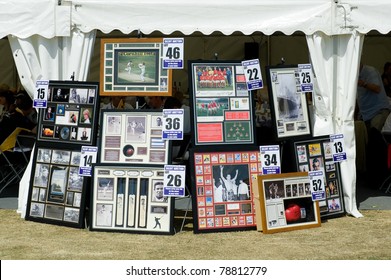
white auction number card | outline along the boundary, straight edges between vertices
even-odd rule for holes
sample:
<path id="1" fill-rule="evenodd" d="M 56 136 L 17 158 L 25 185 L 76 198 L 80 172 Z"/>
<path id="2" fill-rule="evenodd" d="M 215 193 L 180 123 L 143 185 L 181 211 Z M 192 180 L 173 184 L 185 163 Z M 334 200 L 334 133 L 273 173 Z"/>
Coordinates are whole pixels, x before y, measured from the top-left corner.
<path id="1" fill-rule="evenodd" d="M 47 108 L 47 104 L 49 87 L 49 81 L 47 80 L 40 80 L 36 81 L 36 89 L 34 93 L 33 102 L 33 107 L 36 108 Z"/>
<path id="2" fill-rule="evenodd" d="M 298 67 L 298 69 L 300 77 L 300 84 L 302 93 L 309 92 L 313 92 L 313 84 L 312 65 L 310 64 L 299 64 Z"/>
<path id="3" fill-rule="evenodd" d="M 82 146 L 81 149 L 81 155 L 79 169 L 79 174 L 80 176 L 84 176 L 91 177 L 92 175 L 92 164 L 96 163 L 98 147 L 94 146 Z"/>
<path id="4" fill-rule="evenodd" d="M 249 90 L 254 90 L 263 88 L 263 83 L 260 65 L 259 59 L 254 59 L 250 60 L 242 61 L 242 65 L 243 67 L 246 80 L 247 88 Z"/>
<path id="5" fill-rule="evenodd" d="M 280 174 L 281 172 L 280 155 L 280 149 L 279 145 L 270 145 L 266 146 L 260 146 L 261 161 L 262 169 L 262 173 L 263 175 L 270 174 Z"/>
<path id="6" fill-rule="evenodd" d="M 183 69 L 184 53 L 184 38 L 164 38 L 163 41 L 163 69 Z"/>
<path id="7" fill-rule="evenodd" d="M 343 161 L 347 159 L 346 153 L 344 150 L 344 135 L 342 134 L 337 134 L 333 135 L 330 135 L 330 139 L 332 143 L 333 149 L 333 158 L 334 162 L 338 162 Z"/>
<path id="8" fill-rule="evenodd" d="M 185 193 L 186 166 L 184 165 L 165 165 L 164 168 L 164 196 L 179 197 L 184 197 Z"/>
<path id="9" fill-rule="evenodd" d="M 162 118 L 163 123 L 162 138 L 164 140 L 183 140 L 184 117 L 184 109 L 163 109 L 163 120 Z"/>
<path id="10" fill-rule="evenodd" d="M 324 173 L 323 169 L 318 171 L 311 171 L 307 174 L 309 174 L 311 191 L 312 199 L 314 201 L 320 200 L 324 200 L 325 198 L 325 190 L 324 177 Z"/>

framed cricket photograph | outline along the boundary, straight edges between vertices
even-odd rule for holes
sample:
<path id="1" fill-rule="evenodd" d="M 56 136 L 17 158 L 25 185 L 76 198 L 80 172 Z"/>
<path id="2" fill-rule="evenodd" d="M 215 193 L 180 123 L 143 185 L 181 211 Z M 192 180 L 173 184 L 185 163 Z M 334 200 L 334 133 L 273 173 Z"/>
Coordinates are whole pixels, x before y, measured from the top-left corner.
<path id="1" fill-rule="evenodd" d="M 190 107 L 191 109 L 193 132 L 193 142 L 195 146 L 208 145 L 220 145 L 225 144 L 229 145 L 244 144 L 255 144 L 255 138 L 253 130 L 254 124 L 253 99 L 246 86 L 245 77 L 241 63 L 236 61 L 189 61 L 189 81 L 191 81 Z"/>
<path id="2" fill-rule="evenodd" d="M 311 135 L 311 125 L 310 121 L 306 95 L 305 93 L 301 91 L 298 67 L 296 66 L 286 66 L 266 67 L 266 71 L 269 93 L 269 97 L 272 115 L 273 126 L 276 130 L 276 138 L 279 139 Z"/>
<path id="3" fill-rule="evenodd" d="M 191 172 L 194 233 L 200 233 L 252 229 L 256 229 L 253 190 L 252 182 L 254 178 L 262 172 L 260 157 L 260 152 L 258 147 L 241 147 L 229 150 L 216 147 L 212 149 L 208 149 L 204 147 L 196 147 L 190 151 L 190 160 Z"/>
<path id="4" fill-rule="evenodd" d="M 156 126 L 157 120 L 162 120 L 162 110 L 101 110 L 100 143 L 100 152 L 98 155 L 100 163 L 125 163 L 148 164 L 168 164 L 171 159 L 169 158 L 170 152 L 171 142 L 162 139 L 162 126 Z"/>
<path id="5" fill-rule="evenodd" d="M 92 132 L 97 128 L 99 112 L 98 107 L 99 103 L 98 94 L 98 83 L 86 82 L 56 81 L 49 81 L 48 94 L 48 101 L 47 108 L 43 108 L 39 109 L 37 141 L 49 143 L 47 145 L 58 145 L 58 143 L 85 145 L 96 145 L 96 134 Z"/>
<path id="6" fill-rule="evenodd" d="M 318 137 L 305 140 L 297 141 L 293 143 L 296 160 L 296 166 L 298 171 L 316 171 L 321 170 L 324 175 L 324 190 L 325 194 L 323 199 L 319 199 L 320 214 L 322 218 L 332 218 L 341 216 L 345 214 L 345 210 L 343 196 L 343 187 L 341 178 L 339 162 L 334 162 L 332 154 L 332 140 L 328 137 Z"/>
<path id="7" fill-rule="evenodd" d="M 85 218 L 85 204 L 87 193 L 87 187 L 89 183 L 89 178 L 78 175 L 81 151 L 73 146 L 69 148 L 60 147 L 56 148 L 49 148 L 41 145 L 43 143 L 37 143 L 37 147 L 34 151 L 34 163 L 32 167 L 26 214 L 26 220 L 34 221 L 51 224 L 61 225 L 78 228 L 84 227 Z"/>
<path id="8" fill-rule="evenodd" d="M 256 210 L 256 215 L 261 217 L 262 224 L 257 224 L 257 230 L 266 233 L 272 233 L 317 227 L 321 227 L 321 221 L 318 201 L 313 201 L 310 189 L 310 180 L 307 172 L 291 172 L 293 173 L 275 174 L 270 174 L 258 176 L 256 181 L 260 203 Z"/>
<path id="9" fill-rule="evenodd" d="M 173 222 L 174 218 L 174 198 L 164 196 L 164 170 L 163 166 L 107 165 L 97 164 L 93 166 L 93 178 L 91 204 L 91 218 L 90 229 L 98 231 L 116 231 L 130 233 L 173 234 L 174 230 Z"/>
<path id="10" fill-rule="evenodd" d="M 101 39 L 100 80 L 100 95 L 109 96 L 152 96 L 156 95 L 161 96 L 172 96 L 172 69 L 163 69 L 162 60 L 163 62 L 163 38 L 109 38 L 107 39 Z"/>

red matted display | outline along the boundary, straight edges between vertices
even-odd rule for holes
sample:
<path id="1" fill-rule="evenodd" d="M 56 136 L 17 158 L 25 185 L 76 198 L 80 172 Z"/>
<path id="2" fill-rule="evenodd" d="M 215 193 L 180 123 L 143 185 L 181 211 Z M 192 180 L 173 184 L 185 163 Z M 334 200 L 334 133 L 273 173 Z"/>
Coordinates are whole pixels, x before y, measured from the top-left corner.
<path id="1" fill-rule="evenodd" d="M 206 232 L 229 231 L 252 229 L 256 229 L 255 218 L 255 212 L 252 182 L 262 171 L 259 151 L 257 146 L 252 149 L 246 149 L 231 151 L 208 151 L 198 148 L 191 151 L 192 181 L 192 193 L 194 224 L 194 233 Z"/>

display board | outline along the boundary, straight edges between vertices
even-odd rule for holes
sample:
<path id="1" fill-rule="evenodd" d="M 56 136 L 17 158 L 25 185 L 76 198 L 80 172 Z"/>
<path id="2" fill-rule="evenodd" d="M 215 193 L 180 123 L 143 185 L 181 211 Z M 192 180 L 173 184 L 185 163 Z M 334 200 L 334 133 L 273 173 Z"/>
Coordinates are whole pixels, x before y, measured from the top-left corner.
<path id="1" fill-rule="evenodd" d="M 208 145 L 218 145 L 255 144 L 253 128 L 254 128 L 254 117 L 252 96 L 247 89 L 243 68 L 240 62 L 230 61 L 189 61 L 189 80 L 192 84 L 190 97 L 193 132 L 194 130 L 193 142 L 195 146 Z"/>
<path id="2" fill-rule="evenodd" d="M 301 91 L 299 72 L 297 65 L 292 66 L 266 67 L 266 71 L 271 109 L 272 115 L 273 127 L 275 127 L 276 138 L 279 139 L 307 136 L 311 134 L 311 128 L 307 102 L 306 94 Z"/>
<path id="3" fill-rule="evenodd" d="M 309 177 L 307 172 L 293 172 L 295 173 L 275 174 L 270 174 L 258 176 L 258 190 L 260 203 L 260 207 L 256 209 L 256 214 L 262 216 L 262 233 L 273 233 L 307 228 L 320 227 L 321 223 L 319 208 L 318 202 L 312 200 Z"/>
<path id="4" fill-rule="evenodd" d="M 171 142 L 162 139 L 162 129 L 163 121 L 162 110 L 101 110 L 100 151 L 98 162 L 103 163 L 124 163 L 147 164 L 168 164 L 170 160 L 170 150 Z"/>
<path id="5" fill-rule="evenodd" d="M 119 165 L 111 166 L 98 164 L 94 166 L 93 177 L 90 230 L 113 231 L 161 234 L 174 234 L 173 221 L 174 198 L 163 196 L 164 167 L 155 166 L 123 166 Z"/>
<path id="6" fill-rule="evenodd" d="M 126 95 L 139 96 L 153 95 L 160 96 L 172 96 L 172 70 L 168 69 L 163 69 L 163 38 L 105 38 L 101 40 L 101 71 L 100 78 L 101 84 L 100 95 L 122 96 Z"/>
<path id="7" fill-rule="evenodd" d="M 99 113 L 98 83 L 88 82 L 54 81 L 49 81 L 47 108 L 43 108 L 39 110 L 37 141 L 56 144 L 61 143 L 67 144 L 94 145 L 96 141 L 96 135 L 95 131 L 97 126 Z"/>
<path id="8" fill-rule="evenodd" d="M 322 170 L 325 175 L 324 179 L 325 189 L 325 199 L 319 201 L 321 217 L 334 217 L 343 215 L 345 213 L 343 195 L 343 189 L 339 164 L 338 162 L 334 162 L 332 152 L 332 143 L 330 138 L 313 138 L 312 139 L 294 142 L 294 146 L 297 168 L 298 171 L 309 171 Z"/>
<path id="9" fill-rule="evenodd" d="M 213 149 L 208 149 L 204 147 L 199 147 L 191 150 L 190 155 L 190 161 L 191 171 L 194 233 L 199 233 L 223 231 L 230 231 L 250 229 L 255 229 L 255 213 L 253 199 L 253 189 L 252 182 L 254 178 L 262 172 L 259 149 L 256 147 L 239 147 L 235 149 L 225 150 L 215 148 Z"/>

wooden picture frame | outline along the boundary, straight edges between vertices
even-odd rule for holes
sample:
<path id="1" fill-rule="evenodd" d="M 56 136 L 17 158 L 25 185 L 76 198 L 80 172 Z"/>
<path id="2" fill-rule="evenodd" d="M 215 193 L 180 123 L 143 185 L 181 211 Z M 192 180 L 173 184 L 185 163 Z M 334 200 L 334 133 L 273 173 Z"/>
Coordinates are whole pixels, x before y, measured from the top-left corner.
<path id="1" fill-rule="evenodd" d="M 105 96 L 172 96 L 172 69 L 163 69 L 163 38 L 108 38 L 101 40 L 100 71 L 100 95 Z"/>
<path id="2" fill-rule="evenodd" d="M 190 106 L 192 118 L 193 136 L 193 142 L 195 146 L 216 145 L 222 145 L 255 144 L 255 134 L 252 127 L 255 127 L 253 102 L 251 94 L 247 89 L 243 67 L 240 61 L 207 61 L 197 60 L 195 61 L 189 61 L 189 80 L 191 83 Z"/>
<path id="3" fill-rule="evenodd" d="M 261 224 L 257 224 L 257 230 L 266 233 L 274 233 L 301 229 L 312 228 L 321 226 L 321 221 L 318 201 L 312 201 L 309 178 L 307 172 L 291 172 L 293 173 L 261 175 L 257 177 L 257 183 L 259 199 L 259 205 L 256 205 L 256 215 L 261 217 Z"/>
<path id="4" fill-rule="evenodd" d="M 196 147 L 190 151 L 190 164 L 191 168 L 193 223 L 194 233 L 201 233 L 246 230 L 256 229 L 255 220 L 255 214 L 253 200 L 253 179 L 262 172 L 259 147 L 237 147 L 226 150 L 219 147 L 210 148 L 202 147 Z"/>
<path id="5" fill-rule="evenodd" d="M 311 135 L 311 126 L 307 101 L 306 94 L 301 91 L 299 72 L 297 65 L 285 66 L 266 67 L 266 71 L 270 103 L 272 115 L 273 127 L 275 127 L 275 135 L 278 140 L 289 138 L 306 136 Z"/>
<path id="6" fill-rule="evenodd" d="M 174 198 L 163 196 L 163 192 L 164 170 L 163 166 L 106 165 L 100 164 L 93 165 L 93 180 L 91 198 L 90 230 L 95 231 L 115 231 L 127 233 L 174 234 L 174 228 L 173 224 L 174 216 Z M 160 193 L 156 188 L 161 187 Z"/>

